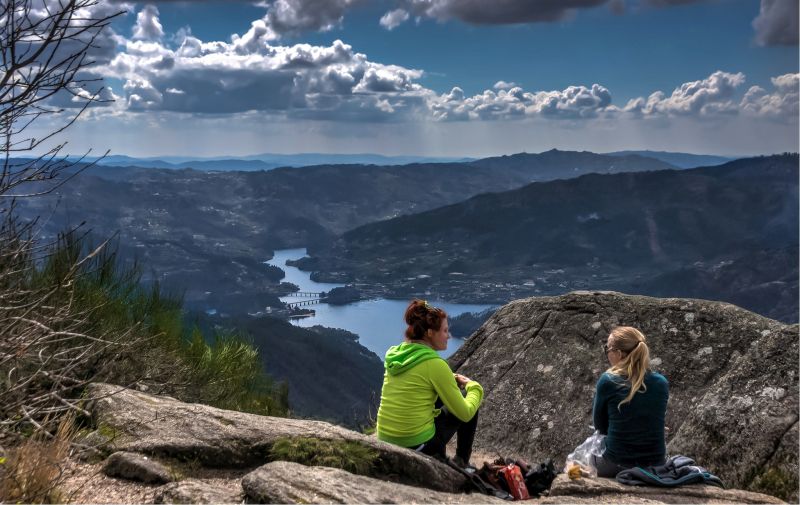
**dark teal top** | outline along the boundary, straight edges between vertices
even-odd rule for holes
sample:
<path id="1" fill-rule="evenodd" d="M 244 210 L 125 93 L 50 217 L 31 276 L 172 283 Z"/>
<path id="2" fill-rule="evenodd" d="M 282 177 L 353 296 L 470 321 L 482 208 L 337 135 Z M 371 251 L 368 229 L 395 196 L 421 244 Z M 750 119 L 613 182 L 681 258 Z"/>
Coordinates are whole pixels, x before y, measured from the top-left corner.
<path id="1" fill-rule="evenodd" d="M 593 408 L 593 419 L 595 428 L 606 435 L 604 458 L 625 466 L 646 466 L 662 464 L 666 455 L 665 432 L 665 417 L 669 393 L 669 387 L 667 379 L 659 373 L 647 372 L 644 379 L 645 393 L 640 389 L 629 402 L 624 404 L 618 409 L 619 404 L 627 395 L 630 389 L 629 383 L 625 378 L 605 372 L 597 382 Z"/>

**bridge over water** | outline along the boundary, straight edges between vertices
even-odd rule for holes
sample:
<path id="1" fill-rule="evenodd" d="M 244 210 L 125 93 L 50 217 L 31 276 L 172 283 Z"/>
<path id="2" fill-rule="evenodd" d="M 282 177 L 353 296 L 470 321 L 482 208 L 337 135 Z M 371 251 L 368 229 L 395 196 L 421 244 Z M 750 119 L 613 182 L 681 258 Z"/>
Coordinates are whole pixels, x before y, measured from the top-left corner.
<path id="1" fill-rule="evenodd" d="M 325 292 L 305 292 L 299 291 L 297 292 L 293 292 L 284 296 L 287 297 L 293 297 L 314 298 L 321 298 Z"/>
<path id="2" fill-rule="evenodd" d="M 327 299 L 328 298 L 322 297 L 327 293 L 323 292 L 305 292 L 299 291 L 284 295 L 287 297 L 299 297 L 306 298 L 305 300 L 301 300 L 294 302 L 285 302 L 288 308 L 293 308 L 309 305 L 318 304 Z"/>

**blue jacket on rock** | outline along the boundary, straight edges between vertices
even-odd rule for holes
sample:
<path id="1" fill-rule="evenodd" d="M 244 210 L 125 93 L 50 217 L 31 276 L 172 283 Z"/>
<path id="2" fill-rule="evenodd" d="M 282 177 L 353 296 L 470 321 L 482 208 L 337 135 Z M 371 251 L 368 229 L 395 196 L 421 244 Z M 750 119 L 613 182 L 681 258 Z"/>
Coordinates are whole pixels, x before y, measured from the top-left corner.
<path id="1" fill-rule="evenodd" d="M 696 466 L 695 461 L 685 456 L 678 455 L 669 458 L 664 465 L 652 466 L 646 468 L 636 467 L 617 473 L 616 480 L 622 484 L 638 486 L 674 487 L 692 484 L 709 484 L 724 488 L 722 481 L 702 467 Z"/>

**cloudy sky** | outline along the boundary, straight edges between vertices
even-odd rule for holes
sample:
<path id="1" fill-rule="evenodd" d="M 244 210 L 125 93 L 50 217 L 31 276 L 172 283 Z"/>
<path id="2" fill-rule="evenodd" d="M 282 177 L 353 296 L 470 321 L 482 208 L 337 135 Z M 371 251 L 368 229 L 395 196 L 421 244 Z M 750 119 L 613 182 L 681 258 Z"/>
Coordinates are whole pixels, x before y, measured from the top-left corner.
<path id="1" fill-rule="evenodd" d="M 737 155 L 798 151 L 798 0 L 313 0 L 106 2 L 101 7 L 126 9 L 96 51 L 92 73 L 104 79 L 107 105 L 94 107 L 68 131 L 71 152 L 91 148 L 136 156 L 192 155 L 206 156 L 309 152 L 449 156 L 483 156 L 554 148 L 599 151 L 646 149 Z"/>

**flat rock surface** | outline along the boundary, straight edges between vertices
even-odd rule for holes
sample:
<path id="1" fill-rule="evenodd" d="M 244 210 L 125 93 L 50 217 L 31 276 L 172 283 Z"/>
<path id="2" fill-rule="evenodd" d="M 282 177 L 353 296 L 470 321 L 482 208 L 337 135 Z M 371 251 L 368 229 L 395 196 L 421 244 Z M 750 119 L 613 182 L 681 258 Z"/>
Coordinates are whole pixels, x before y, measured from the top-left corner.
<path id="1" fill-rule="evenodd" d="M 595 502 L 600 498 L 617 503 L 666 503 L 673 504 L 696 503 L 766 504 L 780 504 L 785 502 L 771 496 L 742 490 L 728 490 L 708 485 L 691 485 L 674 488 L 664 488 L 644 486 L 630 486 L 621 484 L 612 479 L 598 478 L 584 478 L 572 480 L 561 473 L 552 484 L 546 503 L 577 503 L 575 499 L 586 499 Z"/>
<path id="2" fill-rule="evenodd" d="M 480 382 L 485 392 L 475 444 L 478 450 L 522 457 L 534 463 L 553 458 L 562 467 L 566 456 L 591 433 L 592 402 L 597 379 L 609 366 L 601 347 L 613 327 L 621 325 L 637 326 L 647 336 L 653 368 L 666 376 L 671 386 L 666 420 L 669 454 L 685 454 L 720 477 L 727 486 L 768 493 L 796 502 L 798 497 L 798 326 L 783 324 L 726 303 L 689 299 L 655 298 L 608 292 L 575 292 L 560 296 L 516 300 L 500 308 L 449 360 L 453 369 Z"/>
<path id="3" fill-rule="evenodd" d="M 259 503 L 504 503 L 503 500 L 480 494 L 458 494 L 438 492 L 353 474 L 337 469 L 322 467 L 310 467 L 288 462 L 271 462 L 257 469 L 245 476 L 242 481 L 242 486 L 249 501 Z"/>
<path id="4" fill-rule="evenodd" d="M 399 481 L 447 492 L 459 492 L 465 484 L 465 478 L 453 469 L 431 458 L 325 422 L 263 416 L 219 409 L 201 404 L 188 404 L 168 397 L 156 396 L 107 384 L 91 384 L 87 390 L 87 396 L 93 399 L 86 405 L 100 431 L 108 436 L 108 446 L 112 449 L 193 461 L 209 467 L 240 468 L 270 462 L 270 449 L 275 441 L 282 438 L 311 437 L 320 439 L 352 441 L 375 449 L 379 455 L 381 472 L 395 475 Z"/>
<path id="5" fill-rule="evenodd" d="M 210 482 L 206 480 L 194 479 L 186 479 L 179 482 L 173 482 L 160 487 L 155 491 L 154 503 L 159 504 L 237 504 L 244 503 L 244 494 L 239 480 L 224 482 Z"/>

